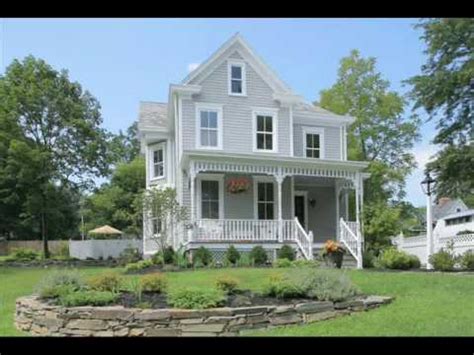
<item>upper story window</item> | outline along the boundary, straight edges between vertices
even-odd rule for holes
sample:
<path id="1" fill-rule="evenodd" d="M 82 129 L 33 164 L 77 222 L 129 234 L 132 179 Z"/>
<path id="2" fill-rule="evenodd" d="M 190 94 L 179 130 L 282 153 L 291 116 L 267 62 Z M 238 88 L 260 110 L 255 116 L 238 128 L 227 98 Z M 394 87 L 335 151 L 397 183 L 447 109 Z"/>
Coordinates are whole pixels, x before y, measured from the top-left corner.
<path id="1" fill-rule="evenodd" d="M 254 151 L 273 152 L 277 152 L 277 143 L 278 139 L 277 132 L 277 123 L 276 112 L 264 111 L 253 111 L 254 127 Z"/>
<path id="2" fill-rule="evenodd" d="M 196 140 L 198 148 L 211 149 L 222 149 L 222 106 L 207 104 L 198 104 L 196 112 Z"/>
<path id="3" fill-rule="evenodd" d="M 238 61 L 228 61 L 228 91 L 229 95 L 244 96 L 246 95 L 246 78 L 245 63 Z"/>
<path id="4" fill-rule="evenodd" d="M 324 159 L 324 131 L 322 128 L 306 127 L 303 128 L 303 132 L 304 156 L 308 158 L 313 158 Z"/>
<path id="5" fill-rule="evenodd" d="M 159 179 L 165 177 L 165 144 L 159 144 L 151 147 L 150 172 L 151 179 Z"/>

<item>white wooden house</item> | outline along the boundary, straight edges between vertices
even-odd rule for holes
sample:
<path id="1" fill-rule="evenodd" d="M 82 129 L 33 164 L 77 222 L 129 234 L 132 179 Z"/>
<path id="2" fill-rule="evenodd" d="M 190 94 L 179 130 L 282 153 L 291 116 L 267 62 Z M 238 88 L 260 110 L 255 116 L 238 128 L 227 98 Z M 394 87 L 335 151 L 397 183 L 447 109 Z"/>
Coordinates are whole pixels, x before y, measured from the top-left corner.
<path id="1" fill-rule="evenodd" d="M 170 186 L 176 188 L 179 202 L 189 210 L 190 220 L 188 227 L 177 226 L 170 244 L 192 250 L 204 245 L 216 253 L 223 252 L 231 243 L 242 250 L 248 250 L 255 245 L 263 245 L 270 254 L 286 243 L 292 244 L 302 258 L 312 259 L 314 250 L 320 248 L 327 239 L 337 239 L 344 243 L 361 268 L 363 239 L 360 226 L 363 196 L 363 180 L 369 176 L 364 171 L 368 162 L 347 160 L 347 131 L 354 118 L 335 114 L 309 103 L 293 92 L 255 52 L 240 34 L 236 34 L 178 84 L 170 84 L 168 103 L 141 102 L 139 116 L 139 133 L 147 164 L 147 188 L 158 186 Z M 152 241 L 153 233 L 160 233 L 153 220 L 146 219 L 144 225 L 144 253 L 149 254 L 156 252 L 157 246 Z M 355 220 L 349 220 L 348 196 L 355 193 Z"/>

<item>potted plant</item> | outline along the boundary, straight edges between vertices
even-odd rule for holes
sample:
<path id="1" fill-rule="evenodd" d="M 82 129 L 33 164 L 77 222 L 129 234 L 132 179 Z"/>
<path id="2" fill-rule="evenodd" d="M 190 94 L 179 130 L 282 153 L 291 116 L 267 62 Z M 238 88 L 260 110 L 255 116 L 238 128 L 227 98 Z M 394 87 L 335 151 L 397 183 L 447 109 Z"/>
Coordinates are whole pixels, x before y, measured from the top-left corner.
<path id="1" fill-rule="evenodd" d="M 324 259 L 325 259 L 327 263 L 330 262 L 338 268 L 342 268 L 343 257 L 346 252 L 345 248 L 338 242 L 336 241 L 331 240 L 327 240 L 325 243 L 322 255 Z"/>

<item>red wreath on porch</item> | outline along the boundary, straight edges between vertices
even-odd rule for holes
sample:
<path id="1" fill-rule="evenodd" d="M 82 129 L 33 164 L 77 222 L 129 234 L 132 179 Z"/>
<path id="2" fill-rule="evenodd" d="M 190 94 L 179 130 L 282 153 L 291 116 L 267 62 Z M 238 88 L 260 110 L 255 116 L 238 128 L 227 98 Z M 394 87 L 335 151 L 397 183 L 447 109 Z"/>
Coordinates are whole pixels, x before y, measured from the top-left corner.
<path id="1" fill-rule="evenodd" d="M 244 192 L 248 190 L 250 186 L 250 180 L 246 178 L 242 177 L 240 178 L 235 178 L 229 179 L 227 186 L 227 189 L 229 193 L 233 193 L 235 194 Z"/>

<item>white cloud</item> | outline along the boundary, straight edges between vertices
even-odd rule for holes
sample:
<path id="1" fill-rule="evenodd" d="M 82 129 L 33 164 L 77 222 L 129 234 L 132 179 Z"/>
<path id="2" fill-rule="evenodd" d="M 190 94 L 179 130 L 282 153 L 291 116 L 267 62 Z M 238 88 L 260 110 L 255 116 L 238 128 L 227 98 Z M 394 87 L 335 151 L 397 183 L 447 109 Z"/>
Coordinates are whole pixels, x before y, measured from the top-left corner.
<path id="1" fill-rule="evenodd" d="M 432 144 L 424 144 L 414 149 L 413 153 L 415 157 L 415 159 L 418 165 L 418 169 L 423 171 L 427 163 L 432 160 L 434 156 L 439 149 L 439 148 Z"/>
<path id="2" fill-rule="evenodd" d="M 195 70 L 200 64 L 201 63 L 192 63 L 188 64 L 187 68 L 188 72 L 191 72 Z"/>

